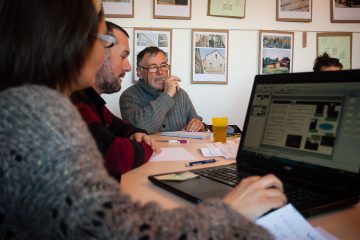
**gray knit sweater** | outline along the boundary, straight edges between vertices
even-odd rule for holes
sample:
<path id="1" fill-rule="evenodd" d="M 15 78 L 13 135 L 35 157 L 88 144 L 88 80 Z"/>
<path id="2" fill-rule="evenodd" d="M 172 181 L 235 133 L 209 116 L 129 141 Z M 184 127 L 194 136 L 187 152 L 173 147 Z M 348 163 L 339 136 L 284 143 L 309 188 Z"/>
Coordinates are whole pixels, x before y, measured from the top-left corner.
<path id="1" fill-rule="evenodd" d="M 202 120 L 201 116 L 198 116 L 188 95 L 183 89 L 180 89 L 173 98 L 167 94 L 152 87 L 146 84 L 144 80 L 139 80 L 139 82 L 125 90 L 120 99 L 120 106 L 122 118 L 139 128 L 144 129 L 150 133 L 153 133 L 159 131 L 180 131 L 191 119 L 195 118 Z"/>
<path id="2" fill-rule="evenodd" d="M 207 201 L 198 206 L 168 211 L 163 210 L 155 203 L 141 205 L 133 202 L 125 195 L 120 192 L 119 184 L 108 175 L 104 167 L 95 143 L 76 109 L 67 98 L 57 92 L 44 87 L 28 86 L 14 88 L 0 92 L 0 239 L 76 239 L 222 239 L 243 238 L 254 239 L 271 237 L 265 230 L 243 218 L 220 200 Z"/>

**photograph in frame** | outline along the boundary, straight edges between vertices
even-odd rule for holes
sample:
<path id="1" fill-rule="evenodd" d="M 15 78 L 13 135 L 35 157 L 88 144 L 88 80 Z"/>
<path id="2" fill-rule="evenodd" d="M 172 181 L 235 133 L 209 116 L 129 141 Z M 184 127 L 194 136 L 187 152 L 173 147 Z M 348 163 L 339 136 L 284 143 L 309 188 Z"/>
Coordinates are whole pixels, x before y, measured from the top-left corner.
<path id="1" fill-rule="evenodd" d="M 331 2 L 331 22 L 336 23 L 360 23 L 360 0 L 330 0 Z"/>
<path id="2" fill-rule="evenodd" d="M 338 58 L 343 66 L 343 70 L 351 69 L 352 49 L 352 33 L 346 32 L 340 33 L 342 32 L 336 32 L 332 33 L 328 32 L 326 33 L 317 33 L 317 56 L 322 55 L 325 51 L 331 58 Z"/>
<path id="3" fill-rule="evenodd" d="M 312 0 L 277 0 L 276 7 L 276 20 L 279 21 L 300 22 L 311 22 L 312 20 Z"/>
<path id="4" fill-rule="evenodd" d="M 268 31 L 260 31 L 259 42 L 260 46 L 259 47 L 260 50 L 259 55 L 259 74 L 273 74 L 290 73 L 292 72 L 293 58 L 294 32 Z"/>
<path id="5" fill-rule="evenodd" d="M 134 0 L 102 0 L 102 3 L 104 10 L 105 17 L 132 18 L 134 17 Z"/>
<path id="6" fill-rule="evenodd" d="M 167 56 L 168 62 L 171 66 L 171 59 L 172 33 L 172 29 L 162 28 L 134 28 L 134 33 L 133 40 L 134 38 L 133 51 L 133 60 L 134 58 L 133 71 L 134 81 L 137 81 L 138 79 L 136 72 L 137 60 L 136 58 L 139 52 L 146 48 L 146 47 L 153 46 L 159 47 L 161 49 L 165 52 Z"/>
<path id="7" fill-rule="evenodd" d="M 191 83 L 212 84 L 227 84 L 228 80 L 227 78 L 228 74 L 228 30 L 218 30 L 210 29 L 212 30 L 202 29 L 193 29 L 192 32 L 192 78 Z"/>
<path id="8" fill-rule="evenodd" d="M 180 19 L 187 20 L 191 19 L 191 0 L 153 0 L 153 18 L 156 19 Z"/>
<path id="9" fill-rule="evenodd" d="M 245 9 L 246 1 L 244 0 L 208 0 L 208 10 L 207 15 L 210 16 L 222 17 L 237 18 L 245 18 Z"/>

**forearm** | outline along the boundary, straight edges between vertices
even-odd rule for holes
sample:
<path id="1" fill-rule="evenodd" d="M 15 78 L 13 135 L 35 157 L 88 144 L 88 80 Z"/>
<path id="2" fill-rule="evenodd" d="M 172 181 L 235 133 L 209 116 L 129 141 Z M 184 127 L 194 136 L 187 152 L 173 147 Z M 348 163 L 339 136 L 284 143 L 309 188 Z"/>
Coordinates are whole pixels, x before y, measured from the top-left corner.
<path id="1" fill-rule="evenodd" d="M 150 133 L 157 132 L 161 127 L 161 125 L 166 115 L 174 105 L 175 103 L 171 97 L 164 93 L 151 102 L 145 106 L 142 106 L 140 102 L 136 102 L 136 100 L 132 99 L 122 99 L 121 104 L 121 112 L 124 119 L 125 119 L 137 127 L 145 130 Z"/>
<path id="2" fill-rule="evenodd" d="M 111 145 L 104 154 L 105 165 L 111 175 L 118 179 L 121 175 L 133 169 L 142 165 L 147 162 L 150 158 L 153 152 L 150 146 L 143 142 L 138 143 L 138 142 L 124 138 L 116 137 Z"/>
<path id="3" fill-rule="evenodd" d="M 100 227 L 91 229 L 91 231 L 96 232 L 100 238 L 107 239 L 111 237 L 127 239 L 138 239 L 148 237 L 148 239 L 232 239 L 236 238 L 243 239 L 272 239 L 272 237 L 267 231 L 244 218 L 219 200 L 214 200 L 205 202 L 197 206 L 193 206 L 166 211 L 162 209 L 155 203 L 149 203 L 143 206 L 134 203 L 119 192 L 114 194 L 108 198 L 104 197 L 100 197 L 102 202 L 109 202 L 113 203 L 113 208 L 106 212 L 104 221 Z M 91 225 L 91 218 L 92 209 L 98 209 L 102 207 L 96 204 L 88 210 L 90 216 L 86 216 L 82 217 L 82 225 Z"/>

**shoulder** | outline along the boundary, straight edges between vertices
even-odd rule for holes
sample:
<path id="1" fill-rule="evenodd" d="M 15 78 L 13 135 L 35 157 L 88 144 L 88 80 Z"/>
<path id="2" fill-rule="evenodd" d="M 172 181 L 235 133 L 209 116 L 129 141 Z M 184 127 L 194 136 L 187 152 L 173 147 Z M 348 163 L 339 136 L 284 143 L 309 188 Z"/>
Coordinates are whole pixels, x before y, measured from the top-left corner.
<path id="1" fill-rule="evenodd" d="M 42 86 L 36 85 L 24 85 L 26 86 L 17 87 L 5 90 L 0 93 L 0 113 L 3 117 L 2 124 L 8 124 L 9 129 L 15 132 L 17 128 L 24 129 L 29 129 L 29 131 L 39 134 L 39 137 L 48 134 L 55 132 L 73 132 L 80 128 L 83 130 L 83 121 L 78 111 L 68 98 L 59 92 L 55 90 Z M 22 135 L 27 134 L 20 131 L 19 134 Z"/>
<path id="2" fill-rule="evenodd" d="M 124 90 L 123 94 L 130 94 L 138 92 L 141 90 L 141 86 L 140 88 L 139 83 L 137 83 L 129 87 L 125 90 Z"/>
<path id="3" fill-rule="evenodd" d="M 43 86 L 35 85 L 24 85 L 26 86 L 16 87 L 5 90 L 0 93 L 2 96 L 0 101 L 1 105 L 7 105 L 6 109 L 10 110 L 13 108 L 18 108 L 21 114 L 21 110 L 30 110 L 34 113 L 39 110 L 39 114 L 49 111 L 52 112 L 58 112 L 58 114 L 64 113 L 62 109 L 74 109 L 73 105 L 67 97 L 57 91 Z"/>
<path id="4" fill-rule="evenodd" d="M 180 88 L 177 94 L 177 96 L 181 99 L 186 99 L 190 100 L 188 93 L 184 90 L 185 89 Z"/>
<path id="5" fill-rule="evenodd" d="M 139 85 L 139 83 L 137 83 L 124 90 L 125 91 L 121 94 L 120 99 L 130 98 L 133 98 L 142 94 L 142 89 Z"/>

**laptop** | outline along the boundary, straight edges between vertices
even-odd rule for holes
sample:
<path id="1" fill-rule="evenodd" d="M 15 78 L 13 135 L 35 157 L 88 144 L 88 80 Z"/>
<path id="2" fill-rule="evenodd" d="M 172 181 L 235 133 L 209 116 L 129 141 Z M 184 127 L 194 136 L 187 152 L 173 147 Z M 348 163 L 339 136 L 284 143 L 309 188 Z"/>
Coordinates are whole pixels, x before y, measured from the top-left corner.
<path id="1" fill-rule="evenodd" d="M 360 176 L 360 69 L 335 72 L 318 72 L 266 75 L 259 75 L 255 77 L 235 164 L 195 170 L 190 171 L 200 176 L 189 180 L 180 182 L 165 180 L 158 180 L 157 175 L 149 176 L 150 181 L 194 203 L 199 203 L 205 199 L 222 197 L 230 191 L 242 178 L 253 175 L 263 175 L 271 173 L 280 178 L 284 184 L 284 190 L 289 202 L 293 204 L 304 216 L 310 216 L 318 213 L 356 204 L 359 200 Z"/>

